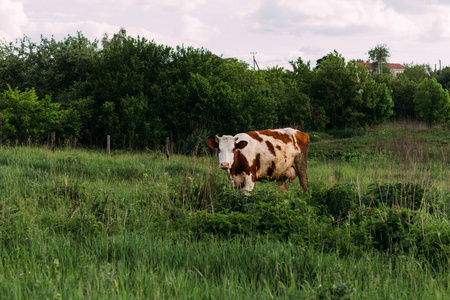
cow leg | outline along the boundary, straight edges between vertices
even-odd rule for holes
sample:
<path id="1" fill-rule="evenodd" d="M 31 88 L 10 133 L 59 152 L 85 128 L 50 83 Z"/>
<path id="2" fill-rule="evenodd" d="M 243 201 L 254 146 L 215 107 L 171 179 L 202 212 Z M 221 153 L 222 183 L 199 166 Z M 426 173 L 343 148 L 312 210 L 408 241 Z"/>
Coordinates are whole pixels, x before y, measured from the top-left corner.
<path id="1" fill-rule="evenodd" d="M 244 194 L 248 196 L 253 189 L 255 184 L 253 181 L 251 176 L 245 176 L 244 180 L 244 184 L 242 188 L 241 189 L 244 193 Z"/>
<path id="2" fill-rule="evenodd" d="M 277 180 L 277 189 L 283 193 L 284 195 L 284 192 L 288 190 L 288 188 L 286 180 Z"/>
<path id="3" fill-rule="evenodd" d="M 299 177 L 300 183 L 304 191 L 307 192 L 309 191 L 308 185 L 307 168 L 307 152 L 303 153 L 295 158 L 295 167 L 297 176 Z"/>
<path id="4" fill-rule="evenodd" d="M 230 182 L 231 186 L 232 189 L 236 189 L 237 188 L 235 180 L 231 174 L 229 169 L 226 170 L 228 178 Z"/>

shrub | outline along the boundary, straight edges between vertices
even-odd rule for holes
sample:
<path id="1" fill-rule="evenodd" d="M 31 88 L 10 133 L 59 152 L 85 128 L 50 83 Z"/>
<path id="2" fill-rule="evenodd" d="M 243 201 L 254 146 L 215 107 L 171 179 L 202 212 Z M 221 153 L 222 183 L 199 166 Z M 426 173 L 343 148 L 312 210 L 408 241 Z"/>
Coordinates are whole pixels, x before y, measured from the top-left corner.
<path id="1" fill-rule="evenodd" d="M 434 265 L 444 265 L 449 266 L 450 258 L 450 224 L 448 219 L 438 219 L 433 217 L 428 214 L 422 214 L 417 217 L 417 225 L 421 230 L 416 230 L 420 238 L 418 243 L 419 253 Z"/>
<path id="2" fill-rule="evenodd" d="M 199 211 L 193 214 L 193 230 L 201 233 L 211 233 L 228 236 L 236 234 L 248 234 L 252 233 L 267 234 L 283 239 L 292 236 L 308 236 L 309 228 L 309 220 L 317 215 L 307 205 L 305 201 L 297 197 L 291 192 L 281 195 L 275 191 L 265 191 L 255 192 L 250 196 L 243 196 L 239 191 L 233 190 L 225 190 L 217 197 L 220 199 L 214 206 L 214 213 L 208 213 L 204 211 Z"/>
<path id="3" fill-rule="evenodd" d="M 358 194 L 355 188 L 352 184 L 337 184 L 328 190 L 324 189 L 313 190 L 312 199 L 312 203 L 320 208 L 324 208 L 322 214 L 327 214 L 331 215 L 335 217 L 346 215 L 353 209 L 356 207 L 357 203 Z"/>
<path id="4" fill-rule="evenodd" d="M 352 241 L 358 245 L 363 245 L 368 248 L 373 248 L 384 251 L 393 252 L 403 251 L 407 252 L 415 247 L 417 239 L 419 238 L 417 230 L 414 226 L 414 222 L 413 220 L 416 213 L 413 213 L 405 209 L 401 210 L 395 209 L 384 209 L 374 208 L 369 210 L 366 216 L 358 223 L 353 224 L 352 229 Z"/>
<path id="5" fill-rule="evenodd" d="M 434 125 L 445 122 L 450 119 L 450 99 L 448 91 L 444 90 L 442 86 L 434 79 L 428 79 L 426 78 L 418 85 L 414 100 L 416 114 L 426 122 L 430 125 Z"/>
<path id="6" fill-rule="evenodd" d="M 34 89 L 22 91 L 8 87 L 8 89 L 0 94 L 0 110 L 4 118 L 2 131 L 3 136 L 11 141 L 16 140 L 23 142 L 30 140 L 35 141 L 46 137 L 52 130 L 56 130 L 66 121 L 67 111 L 62 110 L 59 103 L 52 103 L 50 95 L 43 99 L 39 99 Z"/>

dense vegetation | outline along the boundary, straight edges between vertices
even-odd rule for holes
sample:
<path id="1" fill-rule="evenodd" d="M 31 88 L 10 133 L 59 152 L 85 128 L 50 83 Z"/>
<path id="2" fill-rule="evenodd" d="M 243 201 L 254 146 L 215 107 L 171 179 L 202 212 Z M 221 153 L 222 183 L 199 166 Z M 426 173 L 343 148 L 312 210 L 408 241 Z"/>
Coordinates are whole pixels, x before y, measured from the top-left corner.
<path id="1" fill-rule="evenodd" d="M 300 58 L 291 62 L 292 71 L 276 67 L 263 70 L 251 70 L 247 64 L 237 59 L 219 57 L 204 49 L 179 47 L 175 49 L 140 38 L 130 37 L 122 30 L 111 38 L 91 42 L 80 33 L 60 41 L 43 37 L 38 45 L 25 37 L 16 43 L 0 45 L 0 299 L 90 298 L 199 298 L 260 299 L 276 297 L 302 299 L 449 299 L 450 214 L 450 137 L 447 130 L 450 120 L 450 67 L 434 72 L 428 66 L 408 65 L 404 73 L 398 76 L 372 74 L 365 68 L 333 51 L 318 61 L 314 69 Z M 206 155 L 204 140 L 215 134 L 233 133 L 279 126 L 294 126 L 309 132 L 312 141 L 309 159 L 310 193 L 303 193 L 297 181 L 286 194 L 277 193 L 274 183 L 259 183 L 249 197 L 231 189 L 224 173 L 217 168 L 217 159 Z M 167 135 L 174 141 L 175 151 L 190 156 L 174 155 L 168 160 L 158 151 Z M 54 154 L 41 146 L 56 131 L 59 147 Z M 109 157 L 94 148 L 104 144 L 108 134 L 115 149 Z M 415 122 L 385 123 L 389 119 Z M 76 143 L 86 147 L 75 150 Z"/>
<path id="2" fill-rule="evenodd" d="M 246 63 L 236 59 L 219 57 L 204 49 L 178 47 L 174 49 L 145 39 L 127 36 L 124 29 L 111 38 L 106 37 L 100 42 L 91 42 L 80 33 L 76 36 L 69 36 L 62 41 L 44 38 L 37 44 L 27 38 L 8 44 L 1 42 L 0 48 L 0 141 L 9 144 L 41 144 L 47 141 L 50 132 L 56 131 L 60 143 L 80 144 L 90 147 L 104 145 L 107 135 L 111 135 L 113 147 L 123 149 L 154 149 L 160 147 L 167 135 L 175 142 L 175 151 L 190 153 L 203 140 L 215 134 L 234 134 L 238 132 L 282 126 L 293 126 L 306 130 L 367 128 L 382 123 L 389 118 L 403 118 L 420 119 L 432 125 L 448 123 L 450 113 L 448 91 L 450 84 L 450 67 L 435 73 L 425 66 L 410 65 L 401 76 L 371 75 L 365 67 L 347 61 L 336 51 L 326 54 L 313 69 L 300 58 L 291 62 L 292 71 L 276 67 L 253 72 Z"/>
<path id="3" fill-rule="evenodd" d="M 258 183 L 251 196 L 244 196 L 230 189 L 225 173 L 217 168 L 217 158 L 174 155 L 168 160 L 159 152 L 133 153 L 116 150 L 109 156 L 94 150 L 63 148 L 53 152 L 41 147 L 0 146 L 0 299 L 92 298 L 149 299 L 185 298 L 204 299 L 261 299 L 276 298 L 299 299 L 448 299 L 450 295 L 449 277 L 450 265 L 450 191 L 450 137 L 447 130 L 411 123 L 389 123 L 383 126 L 363 132 L 353 130 L 310 133 L 312 140 L 309 163 L 310 193 L 304 194 L 297 180 L 284 195 L 277 192 L 275 183 Z"/>

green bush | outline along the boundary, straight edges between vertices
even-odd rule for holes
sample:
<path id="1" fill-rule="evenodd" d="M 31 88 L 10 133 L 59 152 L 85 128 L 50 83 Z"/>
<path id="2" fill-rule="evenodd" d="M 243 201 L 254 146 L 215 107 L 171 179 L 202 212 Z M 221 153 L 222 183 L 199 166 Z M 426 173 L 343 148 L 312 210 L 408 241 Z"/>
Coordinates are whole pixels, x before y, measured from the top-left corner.
<path id="1" fill-rule="evenodd" d="M 417 214 L 405 209 L 401 210 L 389 208 L 385 209 L 373 209 L 366 218 L 357 225 L 359 227 L 356 231 L 354 238 L 355 241 L 362 242 L 369 247 L 373 247 L 379 250 L 396 252 L 401 250 L 407 252 L 415 247 L 417 236 L 416 228 L 414 226 L 414 217 Z"/>
<path id="2" fill-rule="evenodd" d="M 450 119 L 450 97 L 448 91 L 443 89 L 443 87 L 438 83 L 436 79 L 429 79 L 425 78 L 418 86 L 414 99 L 415 111 L 417 115 L 424 121 L 430 125 L 435 125 L 446 122 Z"/>
<path id="3" fill-rule="evenodd" d="M 312 190 L 311 201 L 312 204 L 320 208 L 321 212 L 320 213 L 324 215 L 330 215 L 336 217 L 340 217 L 345 216 L 351 211 L 355 209 L 358 203 L 358 195 L 354 185 L 350 184 L 337 184 L 329 189 L 325 189 L 321 188 Z"/>
<path id="4" fill-rule="evenodd" d="M 239 191 L 231 190 L 224 190 L 219 196 L 219 200 L 214 206 L 214 212 L 208 213 L 204 211 L 200 211 L 193 215 L 195 226 L 193 230 L 203 233 L 211 233 L 228 236 L 238 234 L 268 234 L 283 239 L 288 237 L 303 236 L 309 236 L 309 223 L 312 216 L 311 211 L 304 200 L 297 198 L 294 194 L 278 195 L 274 190 L 273 192 L 263 191 L 255 193 L 250 196 L 243 196 Z"/>
<path id="5" fill-rule="evenodd" d="M 43 139 L 48 137 L 51 131 L 54 131 L 61 126 L 66 121 L 67 115 L 67 111 L 61 109 L 59 103 L 53 103 L 50 96 L 47 96 L 43 99 L 39 99 L 34 89 L 21 91 L 17 88 L 13 89 L 8 85 L 8 89 L 0 93 L 0 111 L 2 115 L 2 138 L 12 141 L 18 141 L 22 143 L 29 141 L 33 142 L 42 142 Z"/>
<path id="6" fill-rule="evenodd" d="M 426 258 L 431 263 L 434 265 L 443 265 L 450 266 L 450 223 L 448 219 L 449 218 L 437 219 L 427 214 L 422 214 L 416 217 L 417 227 L 419 227 L 416 231 L 419 236 L 417 245 L 419 254 Z"/>

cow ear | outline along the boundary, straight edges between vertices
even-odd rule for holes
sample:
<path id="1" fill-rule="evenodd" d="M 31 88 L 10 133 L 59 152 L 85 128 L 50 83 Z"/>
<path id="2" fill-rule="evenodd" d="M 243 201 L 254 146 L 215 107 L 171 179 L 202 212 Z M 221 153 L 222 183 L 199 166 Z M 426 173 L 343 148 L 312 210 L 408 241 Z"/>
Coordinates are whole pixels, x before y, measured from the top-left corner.
<path id="1" fill-rule="evenodd" d="M 217 149 L 219 148 L 219 144 L 215 141 L 217 140 L 212 139 L 208 139 L 206 142 L 208 146 L 212 149 Z"/>
<path id="2" fill-rule="evenodd" d="M 246 141 L 241 141 L 235 145 L 235 149 L 243 149 L 247 146 L 248 142 Z"/>

